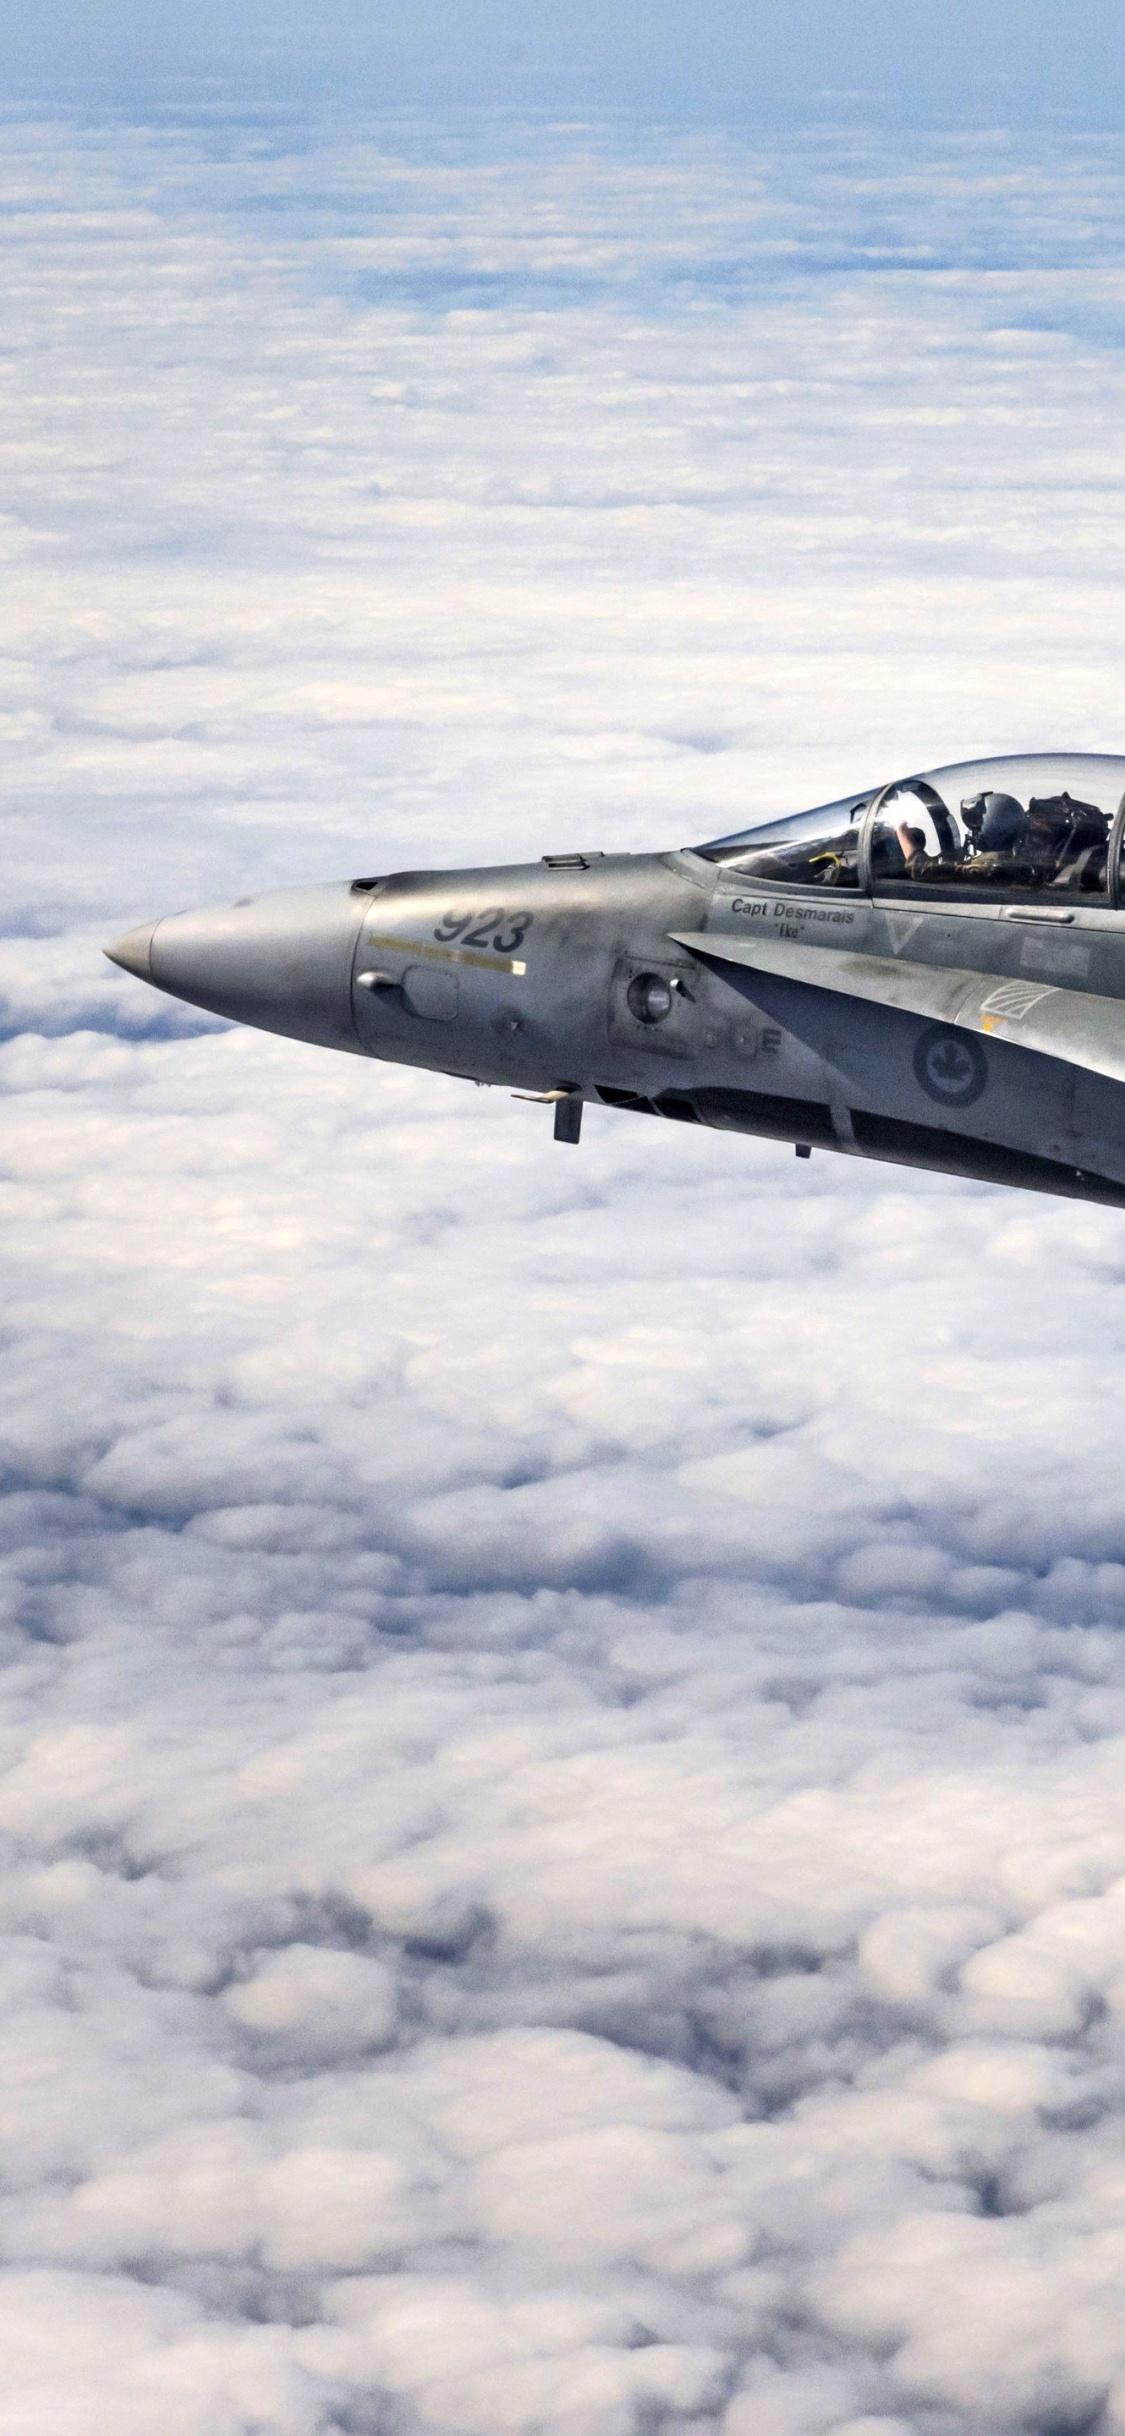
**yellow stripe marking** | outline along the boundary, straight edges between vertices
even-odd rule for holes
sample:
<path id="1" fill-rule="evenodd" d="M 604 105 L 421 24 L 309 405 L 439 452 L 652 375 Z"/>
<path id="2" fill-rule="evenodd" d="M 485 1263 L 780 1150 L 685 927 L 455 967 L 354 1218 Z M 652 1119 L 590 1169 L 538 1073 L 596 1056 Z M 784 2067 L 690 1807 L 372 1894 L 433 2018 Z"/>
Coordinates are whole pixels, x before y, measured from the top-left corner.
<path id="1" fill-rule="evenodd" d="M 382 934 L 372 931 L 367 936 L 369 945 L 393 950 L 411 957 L 421 956 L 519 976 L 526 975 L 526 962 L 447 946 L 405 940 L 390 934 Z"/>

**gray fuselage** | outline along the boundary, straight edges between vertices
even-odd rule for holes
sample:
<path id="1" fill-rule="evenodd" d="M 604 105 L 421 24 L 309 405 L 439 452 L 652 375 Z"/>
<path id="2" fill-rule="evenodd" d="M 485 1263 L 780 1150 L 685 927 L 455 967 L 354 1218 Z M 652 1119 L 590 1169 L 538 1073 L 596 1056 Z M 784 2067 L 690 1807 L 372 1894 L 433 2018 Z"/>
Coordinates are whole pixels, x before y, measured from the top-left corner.
<path id="1" fill-rule="evenodd" d="M 1091 902 L 1054 919 L 1031 906 L 872 897 L 823 886 L 777 887 L 687 851 L 653 855 L 567 855 L 509 867 L 411 873 L 272 894 L 147 925 L 117 944 L 115 959 L 168 992 L 238 1021 L 327 1046 L 536 1094 L 585 1101 L 1125 1205 L 1125 1081 L 1020 1044 L 1002 1008 L 1065 992 L 1067 1005 L 1087 994 L 1090 1014 L 1125 993 L 1125 914 Z M 985 1014 L 970 1034 L 943 1017 L 941 991 L 948 975 L 1013 985 L 994 1023 Z M 904 977 L 898 1003 L 874 1002 L 854 976 L 869 971 Z"/>

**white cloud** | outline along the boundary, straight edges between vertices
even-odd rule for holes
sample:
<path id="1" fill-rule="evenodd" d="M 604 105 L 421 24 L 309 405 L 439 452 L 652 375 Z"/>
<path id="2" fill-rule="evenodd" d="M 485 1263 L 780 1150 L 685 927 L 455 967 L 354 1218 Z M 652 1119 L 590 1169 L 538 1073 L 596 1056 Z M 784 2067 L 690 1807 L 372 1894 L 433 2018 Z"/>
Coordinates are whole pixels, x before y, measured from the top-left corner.
<path id="1" fill-rule="evenodd" d="M 100 962 L 95 943 L 135 917 L 276 880 L 588 842 L 660 845 L 963 747 L 1118 739 L 1116 156 L 935 145 L 902 169 L 841 148 L 748 160 L 721 144 L 492 131 L 490 156 L 418 126 L 306 138 L 8 127 L 12 356 L 5 360 L 7 932 L 0 944 L 4 1361 L 0 1374 L 0 2318 L 6 2430 L 617 2436 L 662 2426 L 698 2436 L 969 2436 L 1125 2423 L 1120 2311 L 1125 1699 L 1119 1217 L 591 1112 L 580 1152 L 552 1152 L 541 1111 L 182 1016 Z"/>

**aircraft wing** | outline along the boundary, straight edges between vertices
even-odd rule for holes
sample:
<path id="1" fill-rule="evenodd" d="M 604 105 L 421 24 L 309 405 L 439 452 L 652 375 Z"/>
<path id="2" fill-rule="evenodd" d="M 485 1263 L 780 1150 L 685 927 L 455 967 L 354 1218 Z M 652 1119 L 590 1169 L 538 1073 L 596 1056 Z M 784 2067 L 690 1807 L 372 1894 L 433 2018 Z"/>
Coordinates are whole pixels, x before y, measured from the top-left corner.
<path id="1" fill-rule="evenodd" d="M 983 1034 L 997 1036 L 1040 1054 L 1075 1064 L 1116 1081 L 1125 1081 L 1125 1002 L 1028 978 L 1004 978 L 991 974 L 861 953 L 832 945 L 737 937 L 721 932 L 670 933 L 677 943 L 699 956 L 863 1000 Z"/>

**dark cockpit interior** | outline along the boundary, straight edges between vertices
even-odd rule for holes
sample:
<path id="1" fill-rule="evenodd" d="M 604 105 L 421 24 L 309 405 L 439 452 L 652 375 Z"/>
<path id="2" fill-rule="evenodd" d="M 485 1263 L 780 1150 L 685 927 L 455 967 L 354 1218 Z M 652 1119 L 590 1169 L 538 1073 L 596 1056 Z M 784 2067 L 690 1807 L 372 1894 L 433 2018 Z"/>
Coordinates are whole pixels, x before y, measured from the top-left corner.
<path id="1" fill-rule="evenodd" d="M 756 827 L 694 850 L 740 875 L 783 887 L 831 887 L 910 896 L 940 892 L 983 899 L 1049 896 L 1125 904 L 1120 868 L 1125 815 L 1125 756 L 1039 755 L 952 765 Z"/>

